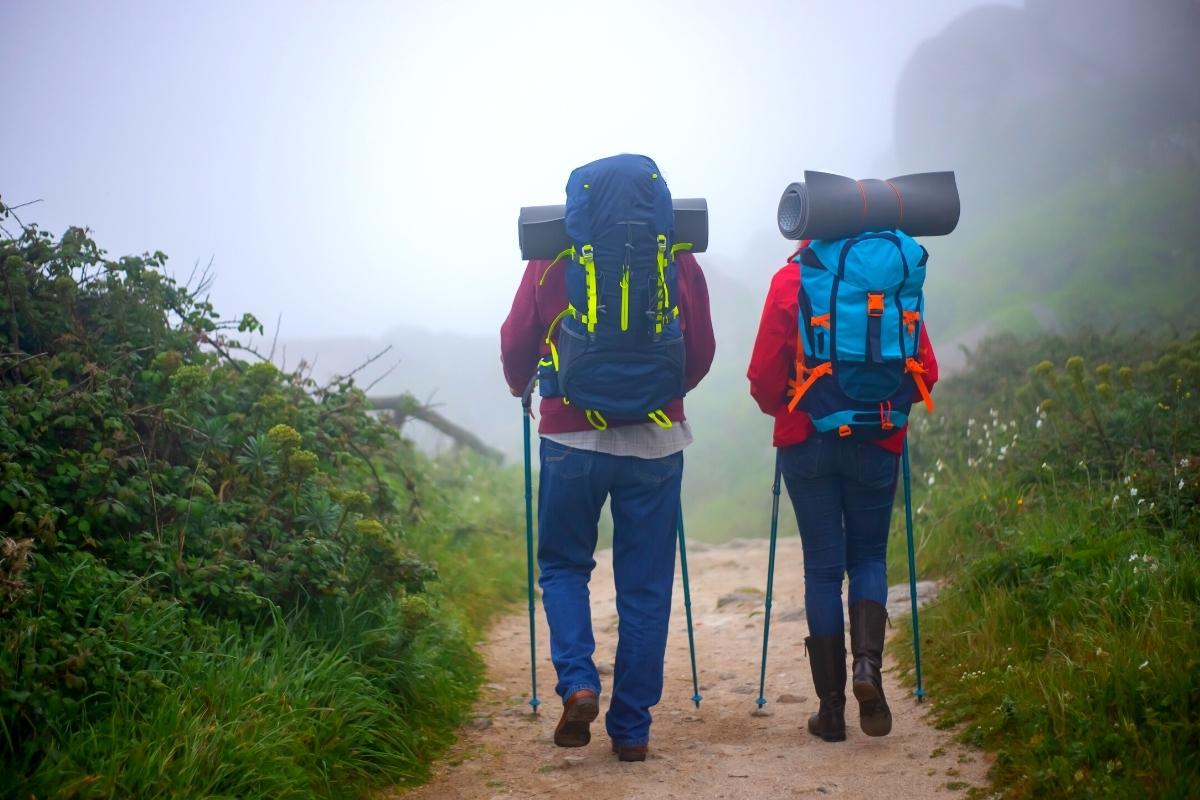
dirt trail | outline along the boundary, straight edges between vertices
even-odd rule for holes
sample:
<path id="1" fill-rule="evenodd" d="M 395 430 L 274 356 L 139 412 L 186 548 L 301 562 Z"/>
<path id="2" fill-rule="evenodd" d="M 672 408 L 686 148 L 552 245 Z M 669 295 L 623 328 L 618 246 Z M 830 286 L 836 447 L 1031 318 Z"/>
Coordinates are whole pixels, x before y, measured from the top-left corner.
<path id="1" fill-rule="evenodd" d="M 803 616 L 801 554 L 798 538 L 779 543 L 766 695 L 768 716 L 755 716 L 762 629 L 762 597 L 767 561 L 766 541 L 741 541 L 688 552 L 702 699 L 699 711 L 691 704 L 692 689 L 681 584 L 677 573 L 663 700 L 654 711 L 650 757 L 646 763 L 617 763 L 602 723 L 606 696 L 588 748 L 557 749 L 551 736 L 562 706 L 554 691 L 544 616 L 538 608 L 539 697 L 544 701 L 537 718 L 529 715 L 528 617 L 521 612 L 498 621 L 483 648 L 490 674 L 472 722 L 461 733 L 460 741 L 436 767 L 432 782 L 402 796 L 407 800 L 577 797 L 589 800 L 700 798 L 884 797 L 889 799 L 963 796 L 967 785 L 983 785 L 987 765 L 983 754 L 953 743 L 948 732 L 937 731 L 885 664 L 885 688 L 895 719 L 891 736 L 868 738 L 857 727 L 857 705 L 851 696 L 848 706 L 848 740 L 834 745 L 811 737 L 803 727 L 816 706 L 802 641 L 808 630 Z M 610 551 L 599 553 L 592 583 L 592 603 L 599 664 L 605 691 L 609 689 L 616 634 Z M 907 592 L 897 592 L 897 605 L 907 604 Z"/>

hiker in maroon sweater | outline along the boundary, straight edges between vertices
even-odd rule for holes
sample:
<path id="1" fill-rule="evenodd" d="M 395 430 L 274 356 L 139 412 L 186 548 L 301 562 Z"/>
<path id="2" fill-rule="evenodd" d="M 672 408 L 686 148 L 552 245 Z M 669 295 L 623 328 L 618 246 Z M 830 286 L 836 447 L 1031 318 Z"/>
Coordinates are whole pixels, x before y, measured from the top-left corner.
<path id="1" fill-rule="evenodd" d="M 651 718 L 649 709 L 661 700 L 664 660 L 675 568 L 676 539 L 684 449 L 693 439 L 680 397 L 661 408 L 671 423 L 611 420 L 604 429 L 596 429 L 581 409 L 555 396 L 540 401 L 540 466 L 538 496 L 538 560 L 543 600 L 551 635 L 551 654 L 558 678 L 556 690 L 565 705 L 553 739 L 558 746 L 579 747 L 590 742 L 589 724 L 599 713 L 600 680 L 593 658 L 594 648 L 588 588 L 602 505 L 610 497 L 614 528 L 613 561 L 620 625 L 610 704 L 605 726 L 620 761 L 643 761 L 646 756 Z M 506 381 L 513 395 L 522 396 L 535 374 L 539 360 L 551 353 L 547 332 L 568 303 L 564 263 L 534 260 L 527 265 L 501 333 L 501 354 Z M 699 264 L 689 252 L 675 254 L 679 315 L 686 354 L 684 392 L 693 389 L 708 372 L 715 350 L 706 282 Z"/>

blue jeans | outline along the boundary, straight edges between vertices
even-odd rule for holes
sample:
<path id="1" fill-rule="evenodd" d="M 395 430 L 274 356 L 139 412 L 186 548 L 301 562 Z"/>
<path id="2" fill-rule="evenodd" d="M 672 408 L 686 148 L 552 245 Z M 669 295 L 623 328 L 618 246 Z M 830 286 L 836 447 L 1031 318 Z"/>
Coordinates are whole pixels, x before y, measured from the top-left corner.
<path id="1" fill-rule="evenodd" d="M 855 442 L 813 435 L 803 443 L 781 449 L 782 473 L 795 511 L 803 545 L 806 615 L 812 637 L 841 636 L 844 632 L 841 592 L 844 575 L 849 574 L 849 603 L 864 599 L 887 605 L 886 549 L 898 472 L 898 456 L 868 442 Z"/>
<path id="2" fill-rule="evenodd" d="M 650 710 L 662 697 L 664 660 L 675 566 L 676 531 L 683 463 L 682 453 L 652 460 L 615 456 L 571 448 L 541 439 L 538 508 L 538 560 L 543 603 L 550 630 L 550 652 L 558 677 L 556 692 L 564 699 L 582 688 L 600 692 L 600 680 L 593 658 L 595 644 L 591 622 L 588 583 L 593 569 L 600 514 L 606 498 L 610 496 L 614 530 L 613 557 L 619 628 L 611 701 L 605 728 L 614 744 L 637 747 L 649 743 Z"/>

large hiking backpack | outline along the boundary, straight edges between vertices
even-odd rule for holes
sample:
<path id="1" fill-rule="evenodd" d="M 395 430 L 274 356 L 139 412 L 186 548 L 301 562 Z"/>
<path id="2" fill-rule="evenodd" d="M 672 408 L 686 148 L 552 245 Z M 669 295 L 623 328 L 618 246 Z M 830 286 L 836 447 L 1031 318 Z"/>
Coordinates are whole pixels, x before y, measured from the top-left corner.
<path id="1" fill-rule="evenodd" d="M 652 420 L 664 428 L 672 425 L 663 407 L 683 394 L 684 346 L 679 314 L 675 253 L 690 246 L 673 242 L 673 213 L 671 195 L 653 160 L 640 155 L 618 155 L 587 164 L 572 171 L 566 187 L 565 226 L 573 246 L 560 253 L 541 279 L 559 262 L 565 264 L 568 305 L 552 323 L 545 337 L 551 353 L 539 363 L 539 383 L 542 396 L 559 397 L 583 410 L 594 428 L 605 429 L 609 420 Z"/>
<path id="2" fill-rule="evenodd" d="M 918 350 L 924 308 L 923 289 L 928 253 L 921 245 L 899 230 L 868 233 L 844 240 L 814 241 L 793 257 L 801 270 L 798 352 L 789 411 L 799 408 L 809 413 L 817 431 L 868 439 L 883 438 L 906 424 L 912 404 L 919 398 L 932 410 L 933 404 L 924 381 Z"/>

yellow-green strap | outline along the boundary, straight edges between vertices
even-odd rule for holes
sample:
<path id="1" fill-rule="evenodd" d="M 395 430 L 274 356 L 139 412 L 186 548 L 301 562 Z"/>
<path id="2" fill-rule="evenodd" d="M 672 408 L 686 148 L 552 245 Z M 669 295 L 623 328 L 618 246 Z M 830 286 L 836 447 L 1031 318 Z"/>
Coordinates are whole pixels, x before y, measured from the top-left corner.
<path id="1" fill-rule="evenodd" d="M 680 251 L 690 251 L 693 247 L 693 243 L 687 242 L 673 244 L 670 250 L 670 254 L 672 258 Z"/>
<path id="2" fill-rule="evenodd" d="M 569 255 L 574 257 L 575 251 L 573 245 L 559 253 L 556 257 L 544 271 L 539 281 L 539 286 L 543 285 L 550 270 L 565 257 Z"/>
<path id="3" fill-rule="evenodd" d="M 544 341 L 549 346 L 553 365 L 556 372 L 559 368 L 559 358 L 556 345 L 552 338 L 554 331 L 561 321 L 566 316 L 577 316 L 577 311 L 571 303 L 566 308 L 555 317 L 549 327 Z"/>
<path id="4" fill-rule="evenodd" d="M 593 248 L 591 244 L 586 244 L 582 246 L 581 260 L 585 270 L 588 308 L 586 316 L 583 320 L 589 332 L 594 332 L 598 316 L 598 289 L 596 272 L 594 262 Z"/>
<path id="5" fill-rule="evenodd" d="M 649 413 L 648 417 L 662 429 L 669 429 L 674 426 L 672 422 L 662 409 L 658 409 Z"/>
<path id="6" fill-rule="evenodd" d="M 620 326 L 622 331 L 627 331 L 629 327 L 629 304 L 630 272 L 628 267 L 626 267 L 620 280 L 621 298 Z"/>
<path id="7" fill-rule="evenodd" d="M 608 423 L 602 414 L 598 411 L 589 409 L 585 411 L 585 417 L 590 424 L 597 430 L 604 430 L 608 428 Z"/>

